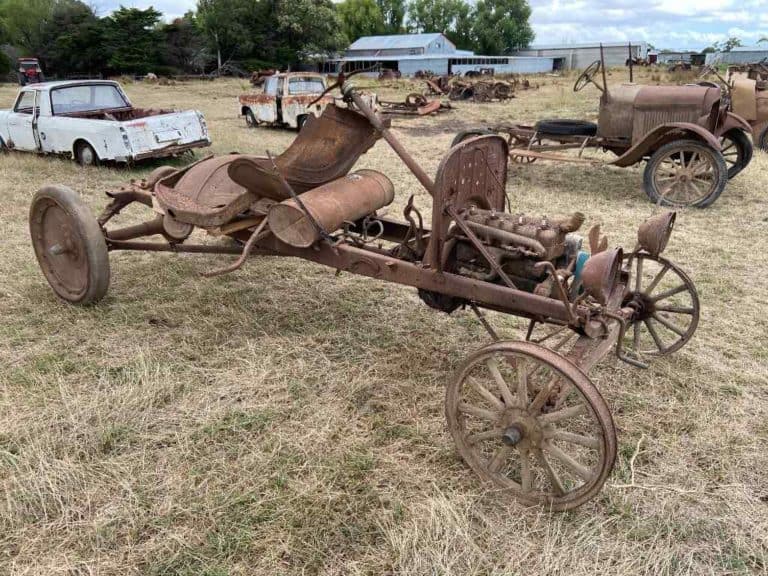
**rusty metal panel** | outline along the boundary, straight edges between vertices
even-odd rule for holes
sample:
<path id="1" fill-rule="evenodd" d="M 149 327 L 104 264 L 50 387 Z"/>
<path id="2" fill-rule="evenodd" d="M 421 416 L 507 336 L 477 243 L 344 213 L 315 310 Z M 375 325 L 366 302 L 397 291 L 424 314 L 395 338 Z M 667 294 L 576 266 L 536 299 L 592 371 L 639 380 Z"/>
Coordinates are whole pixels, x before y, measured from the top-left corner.
<path id="1" fill-rule="evenodd" d="M 601 101 L 598 129 L 598 135 L 607 138 L 627 138 L 632 134 L 633 128 L 635 98 L 642 87 L 638 85 L 627 84 L 612 88 L 609 95 L 603 94 Z"/>
<path id="2" fill-rule="evenodd" d="M 753 121 L 757 120 L 757 108 L 756 87 L 757 81 L 747 79 L 736 81 L 731 91 L 732 111 L 748 121 Z"/>

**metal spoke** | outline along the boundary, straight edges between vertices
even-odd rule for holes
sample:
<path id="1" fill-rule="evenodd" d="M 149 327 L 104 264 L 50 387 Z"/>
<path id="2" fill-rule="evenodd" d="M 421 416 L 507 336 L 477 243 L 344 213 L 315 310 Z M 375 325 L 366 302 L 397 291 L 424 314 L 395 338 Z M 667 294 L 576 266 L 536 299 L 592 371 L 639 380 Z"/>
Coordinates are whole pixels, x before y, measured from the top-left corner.
<path id="1" fill-rule="evenodd" d="M 485 387 L 472 377 L 467 377 L 468 381 L 472 384 L 482 397 L 486 399 L 495 409 L 501 412 L 505 409 L 505 406 L 501 400 L 485 388 Z"/>
<path id="2" fill-rule="evenodd" d="M 564 495 L 566 491 L 559 477 L 541 450 L 536 450 L 536 456 L 541 466 L 544 470 L 552 486 L 554 492 L 558 495 Z"/>
<path id="3" fill-rule="evenodd" d="M 635 323 L 633 329 L 634 330 L 633 335 L 633 349 L 636 353 L 639 349 L 640 339 L 640 334 L 639 323 Z"/>
<path id="4" fill-rule="evenodd" d="M 512 447 L 502 444 L 496 451 L 494 455 L 487 465 L 489 471 L 496 474 L 500 470 L 502 466 L 506 461 L 512 449 Z"/>
<path id="5" fill-rule="evenodd" d="M 691 307 L 669 306 L 656 306 L 655 308 L 657 312 L 666 312 L 670 313 L 679 314 L 694 315 L 695 309 Z"/>
<path id="6" fill-rule="evenodd" d="M 686 331 L 680 328 L 673 323 L 667 319 L 656 313 L 652 315 L 653 318 L 668 329 L 675 333 L 681 337 L 685 335 Z"/>
<path id="7" fill-rule="evenodd" d="M 641 257 L 637 257 L 637 266 L 635 284 L 635 292 L 641 292 L 642 281 L 643 265 L 644 259 Z"/>
<path id="8" fill-rule="evenodd" d="M 460 412 L 474 416 L 478 418 L 495 422 L 499 420 L 499 413 L 492 412 L 488 410 L 461 402 L 458 406 Z"/>
<path id="9" fill-rule="evenodd" d="M 655 302 L 669 298 L 673 296 L 682 292 L 687 291 L 687 286 L 684 284 L 674 288 L 666 291 L 652 298 L 652 301 Z"/>
<path id="10" fill-rule="evenodd" d="M 654 278 L 650 285 L 648 286 L 644 292 L 645 294 L 650 295 L 656 287 L 666 273 L 670 268 L 670 266 L 667 262 L 663 267 L 657 274 Z"/>
<path id="11" fill-rule="evenodd" d="M 551 433 L 551 439 L 558 440 L 574 444 L 593 449 L 599 449 L 601 444 L 600 440 L 597 438 L 586 436 L 565 431 L 557 430 Z"/>
<path id="12" fill-rule="evenodd" d="M 644 322 L 654 341 L 659 351 L 664 351 L 665 347 L 656 330 L 649 319 L 645 319 Z"/>
<path id="13" fill-rule="evenodd" d="M 505 404 L 510 407 L 516 404 L 508 386 L 499 370 L 498 365 L 495 358 L 490 358 L 485 362 L 498 387 Z"/>
<path id="14" fill-rule="evenodd" d="M 530 492 L 532 488 L 532 476 L 528 450 L 520 450 L 520 464 L 521 486 L 524 493 Z"/>
<path id="15" fill-rule="evenodd" d="M 556 374 L 538 393 L 528 408 L 529 414 L 537 414 L 549 398 L 554 387 L 560 377 Z"/>
<path id="16" fill-rule="evenodd" d="M 538 417 L 539 421 L 543 424 L 550 424 L 569 418 L 580 415 L 586 414 L 587 410 L 585 404 L 580 404 L 578 405 L 562 409 L 558 411 L 542 415 Z"/>
<path id="17" fill-rule="evenodd" d="M 500 438 L 503 431 L 500 429 L 494 429 L 470 435 L 467 436 L 467 444 L 473 445 L 484 441 L 496 439 Z"/>
<path id="18" fill-rule="evenodd" d="M 568 454 L 555 445 L 550 442 L 546 442 L 543 447 L 553 456 L 574 473 L 585 481 L 589 481 L 592 477 L 592 472 L 588 467 L 584 466 Z"/>
<path id="19" fill-rule="evenodd" d="M 525 365 L 522 361 L 518 362 L 517 386 L 518 406 L 525 408 L 528 404 L 528 382 L 527 373 L 525 369 Z"/>

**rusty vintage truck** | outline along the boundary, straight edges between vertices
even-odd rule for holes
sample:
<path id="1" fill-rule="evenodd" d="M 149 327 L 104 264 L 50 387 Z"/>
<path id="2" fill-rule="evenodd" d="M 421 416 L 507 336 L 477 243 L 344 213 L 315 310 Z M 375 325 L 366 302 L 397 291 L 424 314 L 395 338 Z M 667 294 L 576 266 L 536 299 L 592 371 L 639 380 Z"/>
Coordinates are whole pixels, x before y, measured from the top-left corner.
<path id="1" fill-rule="evenodd" d="M 334 101 L 333 96 L 328 95 L 316 100 L 326 90 L 326 81 L 322 74 L 301 72 L 299 73 L 280 73 L 267 77 L 264 82 L 263 92 L 244 94 L 239 97 L 240 114 L 244 116 L 248 126 L 253 127 L 264 124 L 300 129 L 310 115 L 319 116 L 327 105 Z"/>
<path id="2" fill-rule="evenodd" d="M 342 101 L 328 93 L 326 78 L 323 74 L 308 72 L 276 73 L 264 79 L 263 92 L 244 94 L 239 97 L 240 115 L 244 117 L 249 127 L 267 125 L 291 128 L 300 130 L 311 114 L 318 118 L 327 105 L 334 103 L 342 107 L 347 106 Z M 364 92 L 360 94 L 367 105 L 377 112 L 379 106 L 376 94 Z"/>

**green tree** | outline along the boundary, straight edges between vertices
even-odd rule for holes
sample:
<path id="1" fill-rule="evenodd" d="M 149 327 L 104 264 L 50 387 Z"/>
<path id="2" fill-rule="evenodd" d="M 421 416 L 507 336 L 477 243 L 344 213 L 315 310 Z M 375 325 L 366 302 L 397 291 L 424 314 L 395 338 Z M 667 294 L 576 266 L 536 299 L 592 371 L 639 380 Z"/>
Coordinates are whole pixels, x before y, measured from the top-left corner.
<path id="1" fill-rule="evenodd" d="M 197 0 L 197 21 L 201 30 L 212 46 L 216 54 L 218 70 L 223 65 L 223 57 L 229 59 L 238 54 L 243 55 L 248 55 L 253 46 L 249 32 L 249 25 L 256 12 L 257 8 L 251 0 Z"/>
<path id="2" fill-rule="evenodd" d="M 470 48 L 472 44 L 471 35 L 471 8 L 464 0 L 412 0 L 408 6 L 408 13 L 411 26 L 414 31 L 427 33 L 440 32 L 446 35 L 458 48 Z"/>
<path id="3" fill-rule="evenodd" d="M 280 57 L 282 61 L 288 60 L 291 64 L 316 56 L 328 55 L 337 51 L 346 44 L 346 39 L 341 29 L 341 21 L 331 0 L 279 0 L 277 7 L 277 32 L 282 35 L 283 44 Z"/>
<path id="4" fill-rule="evenodd" d="M 33 56 L 41 49 L 45 42 L 45 35 L 44 31 L 52 15 L 54 6 L 54 0 L 0 0 L 0 20 L 3 21 L 8 43 L 20 48 L 28 55 Z"/>
<path id="5" fill-rule="evenodd" d="M 382 34 L 386 32 L 385 22 L 380 7 L 375 0 L 346 0 L 336 6 L 339 17 L 341 21 L 343 31 L 348 41 L 353 42 L 363 36 L 368 36 Z"/>
<path id="6" fill-rule="evenodd" d="M 37 54 L 43 62 L 45 73 L 65 76 L 73 74 L 88 75 L 96 75 L 105 67 L 107 59 L 103 49 L 104 41 L 104 23 L 94 14 L 93 9 L 79 0 L 60 0 L 55 4 L 50 18 L 43 26 L 44 43 Z"/>
<path id="7" fill-rule="evenodd" d="M 515 50 L 528 46 L 534 38 L 534 33 L 529 23 L 531 8 L 526 0 L 478 0 L 473 20 L 473 34 L 476 49 L 480 54 L 492 55 L 507 54 Z"/>
<path id="8" fill-rule="evenodd" d="M 210 56 L 206 49 L 204 38 L 201 37 L 194 13 L 190 11 L 181 18 L 177 18 L 170 23 L 162 26 L 161 31 L 163 37 L 162 58 L 165 65 L 187 71 L 203 71 Z"/>
<path id="9" fill-rule="evenodd" d="M 159 51 L 160 37 L 157 26 L 162 14 L 151 6 L 144 10 L 122 6 L 104 20 L 105 43 L 109 56 L 107 64 L 110 69 L 116 72 L 147 73 L 159 62 Z"/>
<path id="10" fill-rule="evenodd" d="M 406 9 L 405 0 L 376 0 L 383 17 L 386 34 L 399 34 L 404 31 L 403 22 L 405 17 Z"/>

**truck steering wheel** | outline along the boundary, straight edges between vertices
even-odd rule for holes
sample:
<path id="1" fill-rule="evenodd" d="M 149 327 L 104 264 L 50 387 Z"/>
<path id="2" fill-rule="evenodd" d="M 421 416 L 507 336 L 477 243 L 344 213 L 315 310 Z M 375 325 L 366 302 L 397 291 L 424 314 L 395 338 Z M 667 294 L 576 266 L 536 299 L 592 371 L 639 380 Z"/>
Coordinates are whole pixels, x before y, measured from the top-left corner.
<path id="1" fill-rule="evenodd" d="M 602 65 L 600 60 L 596 60 L 586 69 L 582 73 L 577 79 L 573 88 L 574 92 L 579 92 L 590 83 L 593 83 L 602 93 L 605 88 L 601 86 L 594 81 L 594 77 L 601 71 Z"/>

